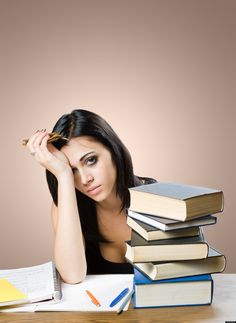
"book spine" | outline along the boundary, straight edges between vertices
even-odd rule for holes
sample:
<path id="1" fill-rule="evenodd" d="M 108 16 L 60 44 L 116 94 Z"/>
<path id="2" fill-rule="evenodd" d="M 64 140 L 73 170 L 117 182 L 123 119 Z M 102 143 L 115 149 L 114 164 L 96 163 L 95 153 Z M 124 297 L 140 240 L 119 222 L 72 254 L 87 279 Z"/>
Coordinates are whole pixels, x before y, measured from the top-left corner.
<path id="1" fill-rule="evenodd" d="M 62 297 L 61 284 L 61 278 L 59 272 L 57 270 L 54 262 L 52 262 L 53 277 L 54 283 L 54 289 L 53 298 L 55 302 L 59 302 L 60 301 Z"/>

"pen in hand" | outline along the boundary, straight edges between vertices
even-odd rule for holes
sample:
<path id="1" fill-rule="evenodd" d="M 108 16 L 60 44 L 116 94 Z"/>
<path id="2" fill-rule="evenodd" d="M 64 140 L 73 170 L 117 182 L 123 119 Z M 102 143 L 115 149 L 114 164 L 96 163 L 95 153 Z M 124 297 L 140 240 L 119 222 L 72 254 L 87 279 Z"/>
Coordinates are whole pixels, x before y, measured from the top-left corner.
<path id="1" fill-rule="evenodd" d="M 94 305 L 98 306 L 99 308 L 101 306 L 100 302 L 96 299 L 94 295 L 88 290 L 85 291 L 90 298 Z"/>
<path id="2" fill-rule="evenodd" d="M 112 307 L 116 305 L 129 291 L 129 288 L 125 288 L 110 304 L 109 306 Z"/>

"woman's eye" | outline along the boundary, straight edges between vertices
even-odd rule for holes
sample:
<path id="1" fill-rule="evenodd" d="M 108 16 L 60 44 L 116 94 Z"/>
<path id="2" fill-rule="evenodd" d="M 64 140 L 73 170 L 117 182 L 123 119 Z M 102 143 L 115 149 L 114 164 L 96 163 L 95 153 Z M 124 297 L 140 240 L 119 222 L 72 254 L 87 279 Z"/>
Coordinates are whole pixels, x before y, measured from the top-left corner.
<path id="1" fill-rule="evenodd" d="M 97 161 L 97 157 L 96 156 L 92 156 L 86 159 L 86 165 L 92 165 L 96 163 Z"/>

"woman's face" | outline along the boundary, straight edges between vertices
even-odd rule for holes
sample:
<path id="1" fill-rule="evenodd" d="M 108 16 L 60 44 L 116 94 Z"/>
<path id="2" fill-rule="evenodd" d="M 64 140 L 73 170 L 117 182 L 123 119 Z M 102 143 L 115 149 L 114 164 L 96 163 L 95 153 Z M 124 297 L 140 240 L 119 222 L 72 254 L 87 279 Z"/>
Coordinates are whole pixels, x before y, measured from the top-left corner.
<path id="1" fill-rule="evenodd" d="M 72 168 L 74 175 L 75 187 L 81 192 L 92 199 L 97 202 L 101 202 L 106 200 L 114 194 L 116 194 L 116 168 L 112 160 L 110 151 L 102 144 L 91 137 L 85 136 L 81 136 L 70 140 L 68 144 L 62 147 L 61 151 L 66 155 Z"/>

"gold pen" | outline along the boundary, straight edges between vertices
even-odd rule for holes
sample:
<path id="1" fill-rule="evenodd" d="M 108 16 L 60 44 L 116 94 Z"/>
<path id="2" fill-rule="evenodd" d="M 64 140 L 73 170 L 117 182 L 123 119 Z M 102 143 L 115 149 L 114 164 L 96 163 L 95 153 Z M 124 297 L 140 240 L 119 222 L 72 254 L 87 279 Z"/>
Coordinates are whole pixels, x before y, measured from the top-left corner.
<path id="1" fill-rule="evenodd" d="M 62 135 L 56 132 L 51 132 L 53 133 L 49 133 L 49 136 L 48 143 L 50 143 L 58 140 L 61 139 L 68 141 L 68 138 L 63 137 Z M 29 140 L 30 139 L 23 139 L 22 141 L 22 145 L 25 146 L 26 146 Z"/>

